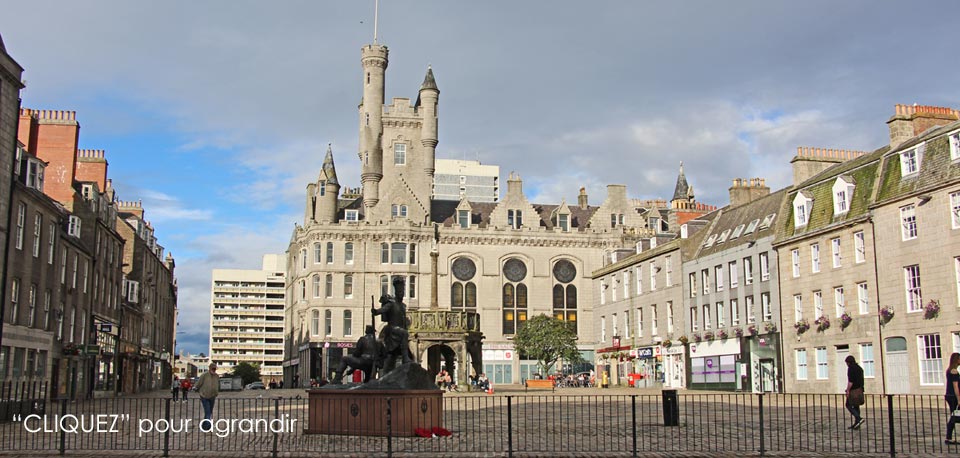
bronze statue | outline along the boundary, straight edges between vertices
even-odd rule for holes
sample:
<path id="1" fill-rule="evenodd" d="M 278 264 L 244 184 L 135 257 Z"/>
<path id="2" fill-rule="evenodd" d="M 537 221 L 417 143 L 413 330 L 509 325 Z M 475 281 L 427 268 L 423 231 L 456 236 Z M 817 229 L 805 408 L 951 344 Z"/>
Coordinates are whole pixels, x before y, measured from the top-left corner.
<path id="1" fill-rule="evenodd" d="M 367 325 L 365 331 L 365 335 L 360 338 L 350 355 L 343 357 L 331 383 L 336 384 L 341 384 L 343 376 L 349 375 L 357 370 L 361 370 L 364 375 L 363 382 L 366 383 L 370 381 L 381 359 L 382 349 L 382 344 L 377 341 L 375 328 L 371 325 Z"/>
<path id="2" fill-rule="evenodd" d="M 380 338 L 384 351 L 381 357 L 386 362 L 381 366 L 385 375 L 395 368 L 398 358 L 404 364 L 412 362 L 413 358 L 408 346 L 409 336 L 405 305 L 402 301 L 403 295 L 403 278 L 396 277 L 393 282 L 397 297 L 393 298 L 389 295 L 383 295 L 380 299 L 381 309 L 372 308 L 372 316 L 382 315 L 382 321 L 388 324 L 381 331 Z"/>

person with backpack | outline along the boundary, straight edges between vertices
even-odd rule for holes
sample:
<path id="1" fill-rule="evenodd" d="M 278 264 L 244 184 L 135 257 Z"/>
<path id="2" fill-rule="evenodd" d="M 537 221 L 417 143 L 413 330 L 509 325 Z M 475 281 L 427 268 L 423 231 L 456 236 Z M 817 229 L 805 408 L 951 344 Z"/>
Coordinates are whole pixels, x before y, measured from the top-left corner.
<path id="1" fill-rule="evenodd" d="M 188 402 L 188 392 L 192 389 L 192 384 L 189 378 L 183 378 L 180 383 L 180 388 L 182 392 L 182 402 Z"/>

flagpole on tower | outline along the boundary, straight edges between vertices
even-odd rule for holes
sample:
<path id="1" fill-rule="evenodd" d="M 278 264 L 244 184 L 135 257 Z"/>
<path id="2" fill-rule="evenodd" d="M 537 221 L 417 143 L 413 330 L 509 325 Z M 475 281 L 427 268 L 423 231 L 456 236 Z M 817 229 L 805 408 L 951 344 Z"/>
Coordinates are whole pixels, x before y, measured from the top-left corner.
<path id="1" fill-rule="evenodd" d="M 375 0 L 375 10 L 374 25 L 374 29 L 373 44 L 377 44 L 377 39 L 378 17 L 378 10 L 379 0 Z"/>

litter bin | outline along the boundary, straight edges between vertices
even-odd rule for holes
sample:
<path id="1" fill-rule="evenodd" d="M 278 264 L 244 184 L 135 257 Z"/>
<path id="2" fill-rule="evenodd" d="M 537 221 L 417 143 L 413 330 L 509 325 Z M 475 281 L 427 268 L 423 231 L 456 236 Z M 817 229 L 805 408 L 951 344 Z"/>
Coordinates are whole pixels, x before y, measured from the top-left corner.
<path id="1" fill-rule="evenodd" d="M 679 411 L 677 390 L 662 390 L 663 417 L 664 421 L 664 426 L 679 426 Z"/>

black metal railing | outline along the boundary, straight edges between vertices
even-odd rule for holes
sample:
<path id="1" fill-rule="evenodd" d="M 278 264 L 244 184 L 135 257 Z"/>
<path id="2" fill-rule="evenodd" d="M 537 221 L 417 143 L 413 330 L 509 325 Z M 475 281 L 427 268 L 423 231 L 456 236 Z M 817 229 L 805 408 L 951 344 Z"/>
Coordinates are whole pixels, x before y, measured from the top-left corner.
<path id="1" fill-rule="evenodd" d="M 40 414 L 44 413 L 49 393 L 49 384 L 45 381 L 5 381 L 0 383 L 0 423 L 12 421 L 18 415 Z"/>
<path id="2" fill-rule="evenodd" d="M 212 451 L 275 456 L 335 456 L 347 453 L 375 456 L 414 456 L 423 454 L 484 455 L 610 454 L 636 456 L 648 453 L 734 453 L 746 456 L 850 454 L 860 456 L 934 456 L 960 453 L 960 447 L 944 444 L 948 408 L 939 395 L 867 395 L 861 410 L 866 422 L 857 430 L 847 429 L 853 419 L 844 408 L 843 395 L 813 394 L 690 394 L 676 396 L 676 426 L 671 426 L 662 395 L 528 395 L 506 396 L 469 395 L 444 398 L 442 427 L 453 434 L 448 437 L 408 437 L 409 431 L 395 431 L 386 412 L 390 433 L 382 437 L 344 435 L 304 434 L 308 419 L 307 396 L 246 398 L 223 396 L 216 401 L 214 431 L 208 433 L 198 430 L 203 411 L 197 396 L 183 403 L 161 398 L 108 398 L 83 401 L 53 400 L 40 413 L 24 411 L 12 422 L 0 424 L 0 450 L 30 450 L 61 454 L 74 451 L 155 451 L 157 456 L 167 456 L 172 452 Z M 389 401 L 391 416 L 403 414 L 399 399 Z"/>

